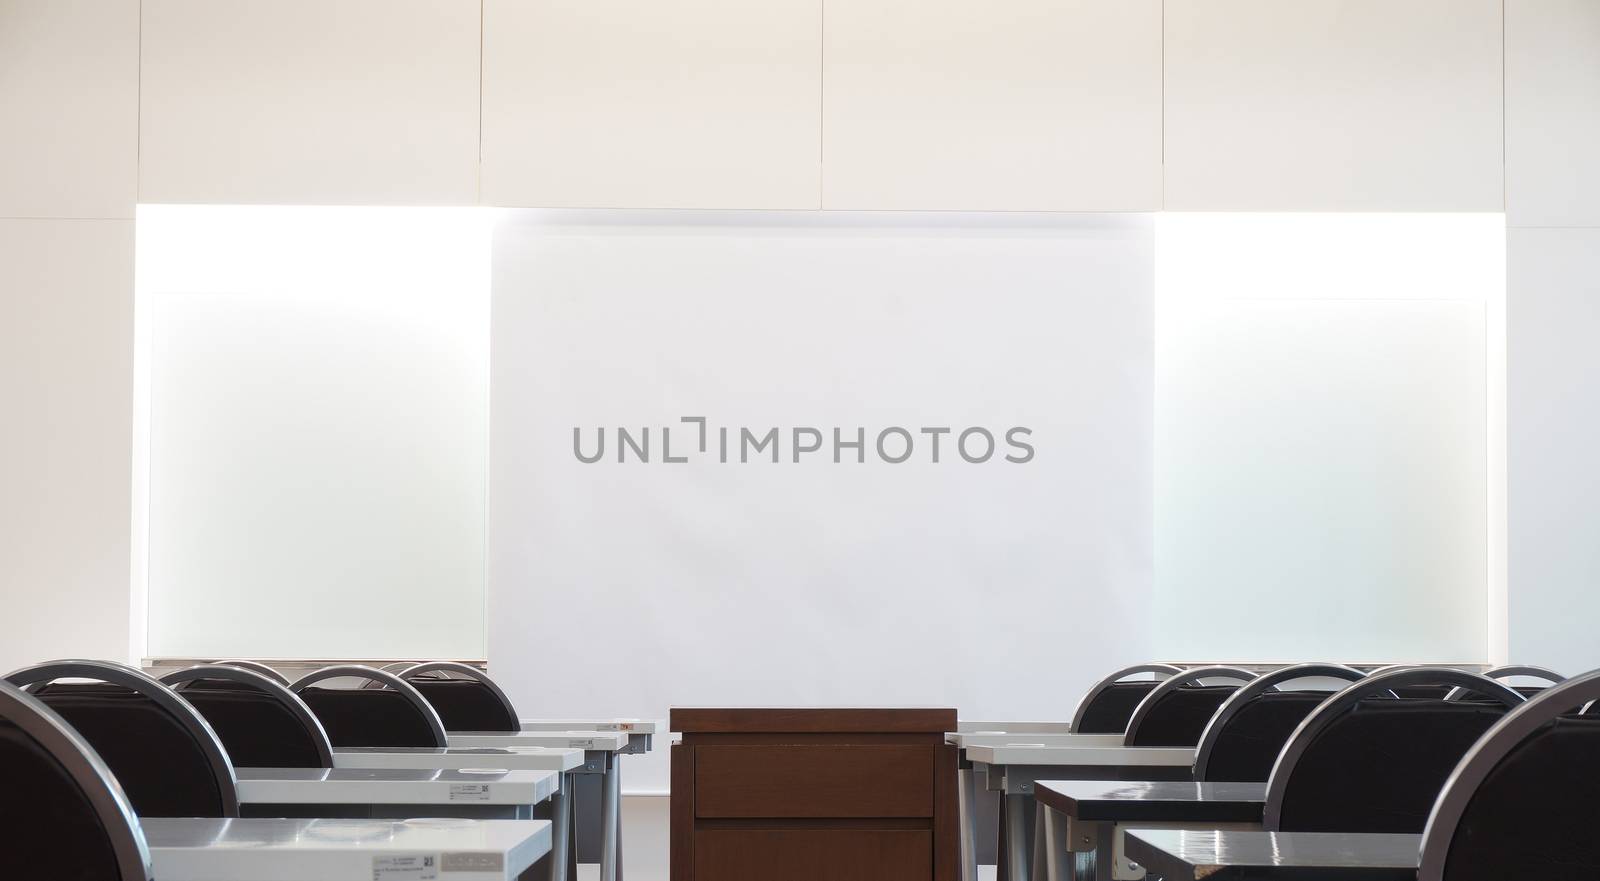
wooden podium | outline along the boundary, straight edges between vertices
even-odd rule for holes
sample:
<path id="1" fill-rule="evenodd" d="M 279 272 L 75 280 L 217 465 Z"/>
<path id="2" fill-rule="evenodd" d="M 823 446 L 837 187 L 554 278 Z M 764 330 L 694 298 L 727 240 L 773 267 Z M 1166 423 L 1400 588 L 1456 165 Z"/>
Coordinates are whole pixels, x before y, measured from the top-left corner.
<path id="1" fill-rule="evenodd" d="M 670 728 L 684 736 L 672 749 L 671 814 L 671 881 L 955 881 L 959 876 L 957 750 L 944 742 L 944 734 L 957 728 L 955 709 L 727 709 L 672 709 Z"/>

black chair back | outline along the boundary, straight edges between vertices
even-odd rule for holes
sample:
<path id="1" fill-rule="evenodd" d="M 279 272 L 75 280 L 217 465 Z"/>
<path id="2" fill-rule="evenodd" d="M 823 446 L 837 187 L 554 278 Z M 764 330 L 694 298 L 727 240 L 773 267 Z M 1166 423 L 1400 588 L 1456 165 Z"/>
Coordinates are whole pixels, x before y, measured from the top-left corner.
<path id="1" fill-rule="evenodd" d="M 447 732 L 475 732 L 514 733 L 521 730 L 521 723 L 516 710 L 499 686 L 481 671 L 468 665 L 451 662 L 431 662 L 414 665 L 396 674 L 417 689 L 436 710 Z"/>
<path id="2" fill-rule="evenodd" d="M 288 688 L 248 668 L 205 664 L 168 674 L 161 679 L 201 713 L 218 734 L 236 767 L 332 768 L 331 741 L 312 710 Z"/>
<path id="3" fill-rule="evenodd" d="M 441 748 L 447 746 L 447 735 L 437 712 L 414 687 L 392 674 L 373 668 L 355 665 L 343 665 L 318 670 L 295 682 L 290 689 L 308 705 L 321 723 L 333 747 L 405 748 Z M 381 682 L 384 688 L 337 688 L 320 686 L 315 683 L 344 678 Z"/>
<path id="4" fill-rule="evenodd" d="M 1241 669 L 1221 666 L 1209 666 L 1188 669 L 1165 680 L 1147 695 L 1133 713 L 1125 733 L 1124 744 L 1128 746 L 1155 747 L 1192 747 L 1198 744 L 1209 722 L 1221 705 L 1241 687 L 1255 678 L 1255 674 Z M 1201 684 L 1208 679 L 1232 680 L 1228 685 Z"/>
<path id="5" fill-rule="evenodd" d="M 142 817 L 237 817 L 240 813 L 233 770 L 225 748 L 201 715 L 165 686 L 137 670 L 120 665 L 88 661 L 64 661 L 24 668 L 9 675 L 6 680 L 24 689 L 63 718 L 104 761 L 126 793 L 136 813 Z M 62 683 L 62 679 L 96 679 L 92 684 Z"/>
<path id="6" fill-rule="evenodd" d="M 4 785 L 0 787 L 0 829 L 4 829 L 6 877 L 62 881 L 151 881 L 150 855 L 131 806 L 109 769 L 68 723 L 42 703 L 8 683 L 0 682 L 0 767 L 4 772 Z"/>
<path id="7" fill-rule="evenodd" d="M 1359 681 L 1365 675 L 1353 668 L 1328 664 L 1300 664 L 1279 669 L 1256 678 L 1230 696 L 1212 717 L 1199 741 L 1195 765 L 1195 780 L 1202 781 L 1265 782 L 1278 755 L 1300 723 L 1333 692 L 1325 690 L 1282 690 L 1284 684 L 1312 679 L 1332 679 L 1347 683 Z"/>
<path id="8" fill-rule="evenodd" d="M 1519 694 L 1487 678 L 1447 668 L 1414 668 L 1371 676 L 1326 700 L 1298 727 L 1280 755 L 1269 778 L 1263 825 L 1270 831 L 1420 833 L 1433 804 L 1454 766 L 1489 728 L 1523 700 Z M 1393 697 L 1419 685 L 1463 686 L 1498 699 L 1494 703 Z"/>
<path id="9" fill-rule="evenodd" d="M 1421 881 L 1502 881 L 1516 877 L 1543 881 L 1576 881 L 1600 878 L 1600 801 L 1593 797 L 1594 784 L 1600 783 L 1600 720 L 1569 713 L 1600 697 L 1600 670 L 1551 687 L 1508 714 L 1479 741 L 1456 768 L 1438 800 L 1426 827 L 1418 876 Z"/>
<path id="10" fill-rule="evenodd" d="M 1113 673 L 1095 685 L 1079 703 L 1071 725 L 1071 732 L 1086 734 L 1120 734 L 1126 731 L 1128 723 L 1137 707 L 1163 679 L 1182 671 L 1176 666 L 1161 664 L 1146 664 L 1124 668 Z M 1152 673 L 1158 678 L 1150 680 L 1134 680 L 1129 677 Z"/>

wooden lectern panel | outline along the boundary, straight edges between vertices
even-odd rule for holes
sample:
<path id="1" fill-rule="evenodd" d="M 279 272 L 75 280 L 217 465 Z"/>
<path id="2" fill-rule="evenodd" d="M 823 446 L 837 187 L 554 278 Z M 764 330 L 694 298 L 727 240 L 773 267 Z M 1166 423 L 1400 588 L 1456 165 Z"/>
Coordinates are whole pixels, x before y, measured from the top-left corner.
<path id="1" fill-rule="evenodd" d="M 932 832 L 925 830 L 772 829 L 713 829 L 696 832 L 695 878 L 699 881 L 925 881 L 932 877 Z"/>
<path id="2" fill-rule="evenodd" d="M 944 743 L 944 734 L 957 726 L 954 709 L 741 709 L 673 709 L 671 728 L 683 733 L 683 742 L 672 748 L 671 881 L 955 881 L 959 876 L 955 749 Z"/>
<path id="3" fill-rule="evenodd" d="M 757 818 L 826 817 L 932 817 L 934 804 L 933 746 L 926 744 L 852 745 L 846 750 L 837 745 L 708 745 L 695 748 L 696 817 L 730 817 Z"/>

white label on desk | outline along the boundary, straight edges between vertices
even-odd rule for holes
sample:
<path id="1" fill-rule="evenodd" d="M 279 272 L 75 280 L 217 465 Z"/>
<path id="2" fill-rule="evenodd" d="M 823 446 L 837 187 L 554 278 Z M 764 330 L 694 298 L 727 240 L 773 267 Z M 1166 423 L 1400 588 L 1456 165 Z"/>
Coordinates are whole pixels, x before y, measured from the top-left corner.
<path id="1" fill-rule="evenodd" d="M 573 739 L 569 740 L 568 748 L 573 749 L 593 749 L 595 745 L 595 739 L 591 738 L 585 739 Z"/>
<path id="2" fill-rule="evenodd" d="M 504 855 L 499 853 L 444 853 L 441 858 L 443 871 L 453 873 L 474 873 L 483 872 L 504 874 L 505 868 Z"/>
<path id="3" fill-rule="evenodd" d="M 437 881 L 439 870 L 439 859 L 437 855 L 418 855 L 414 856 L 373 857 L 373 881 Z"/>
<path id="4" fill-rule="evenodd" d="M 451 784 L 449 794 L 449 801 L 453 802 L 464 801 L 490 801 L 490 784 Z"/>

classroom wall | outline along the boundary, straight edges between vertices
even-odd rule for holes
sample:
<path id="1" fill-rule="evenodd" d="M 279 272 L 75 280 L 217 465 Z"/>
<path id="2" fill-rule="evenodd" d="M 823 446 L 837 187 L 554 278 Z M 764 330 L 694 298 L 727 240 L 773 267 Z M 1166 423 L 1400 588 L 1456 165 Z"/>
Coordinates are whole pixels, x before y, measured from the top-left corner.
<path id="1" fill-rule="evenodd" d="M 6 610 L 0 637 L 0 670 L 69 655 L 128 659 L 131 633 L 129 583 L 130 533 L 134 207 L 136 197 L 138 0 L 3 0 L 0 4 L 0 606 Z"/>
<path id="2" fill-rule="evenodd" d="M 1540 658 L 1564 673 L 1600 667 L 1600 653 L 1591 623 L 1600 617 L 1600 471 L 1594 452 L 1600 448 L 1600 346 L 1600 138 L 1600 4 L 1581 0 L 1508 0 L 1506 11 L 1506 200 L 1510 228 L 1508 255 L 1508 429 L 1510 608 L 1509 647 L 1513 658 Z"/>
<path id="3" fill-rule="evenodd" d="M 939 0 L 784 0 L 759 15 L 705 0 L 520 3 L 516 0 L 269 0 L 0 0 L 0 526 L 0 598 L 9 610 L 0 667 L 60 654 L 139 655 L 144 627 L 128 585 L 133 313 L 132 218 L 136 201 L 738 208 L 907 208 L 1030 210 L 1508 211 L 1509 625 L 1490 619 L 1513 660 L 1548 662 L 1569 671 L 1595 666 L 1590 623 L 1598 614 L 1593 400 L 1596 254 L 1600 252 L 1600 11 L 1591 0 L 1164 0 Z"/>

